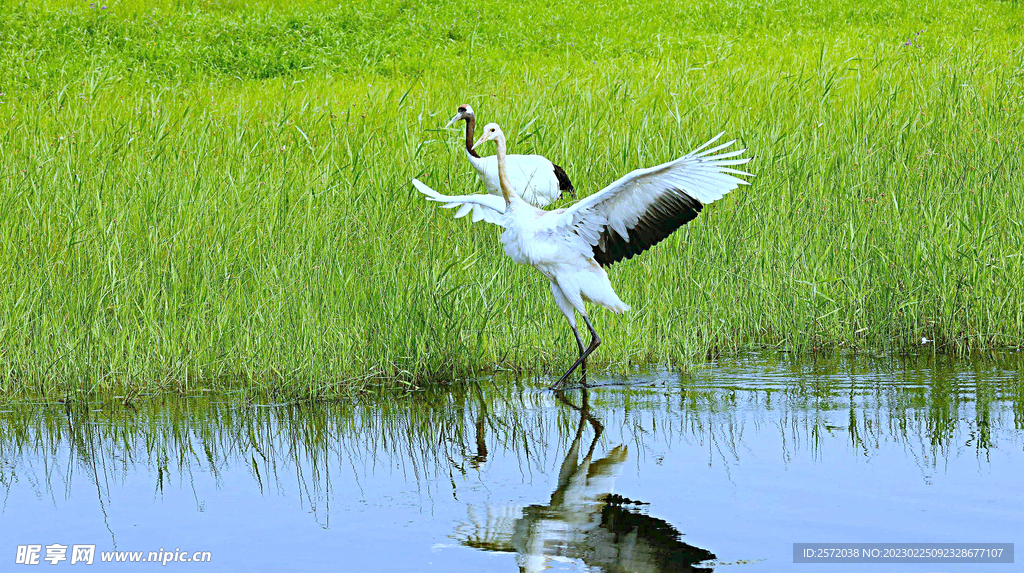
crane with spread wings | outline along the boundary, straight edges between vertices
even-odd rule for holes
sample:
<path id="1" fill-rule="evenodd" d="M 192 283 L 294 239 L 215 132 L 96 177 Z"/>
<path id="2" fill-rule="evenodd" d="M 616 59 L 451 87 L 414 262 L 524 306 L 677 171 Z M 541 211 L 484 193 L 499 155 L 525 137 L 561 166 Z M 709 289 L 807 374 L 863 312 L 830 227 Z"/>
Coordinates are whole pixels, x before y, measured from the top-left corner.
<path id="1" fill-rule="evenodd" d="M 499 181 L 502 195 L 442 195 L 414 178 L 413 185 L 430 200 L 457 209 L 456 217 L 471 215 L 474 222 L 485 221 L 505 228 L 500 237 L 505 253 L 518 263 L 534 267 L 548 279 L 557 305 L 571 326 L 579 351 L 579 357 L 552 388 L 562 387 L 577 367 L 585 367 L 586 358 L 600 345 L 600 339 L 588 317 L 583 301 L 601 305 L 617 314 L 631 309 L 616 295 L 604 267 L 640 254 L 666 238 L 677 229 L 697 217 L 703 208 L 748 181 L 736 176 L 753 176 L 734 167 L 749 162 L 751 157 L 739 157 L 747 150 L 725 151 L 734 141 L 711 147 L 721 138 L 721 133 L 690 153 L 664 164 L 632 171 L 606 187 L 566 208 L 546 211 L 529 204 L 518 195 L 509 181 L 506 163 L 506 139 L 500 127 L 491 122 L 473 147 L 492 140 L 496 143 Z M 579 312 L 591 335 L 591 343 L 585 349 L 574 314 Z"/>

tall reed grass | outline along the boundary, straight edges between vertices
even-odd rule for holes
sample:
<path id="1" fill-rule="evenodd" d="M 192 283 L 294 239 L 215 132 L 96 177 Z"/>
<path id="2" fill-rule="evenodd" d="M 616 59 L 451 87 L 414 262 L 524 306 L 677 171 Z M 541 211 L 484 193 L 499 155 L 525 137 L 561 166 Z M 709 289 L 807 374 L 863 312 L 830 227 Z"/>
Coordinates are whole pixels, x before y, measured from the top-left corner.
<path id="1" fill-rule="evenodd" d="M 853 2 L 781 1 L 755 5 L 709 0 L 686 3 L 430 3 L 407 0 L 359 4 L 200 2 L 117 3 L 33 2 L 0 4 L 0 279 L 0 390 L 7 392 L 127 392 L 246 385 L 291 395 L 325 395 L 384 381 L 416 384 L 507 369 L 554 373 L 567 366 L 576 348 L 541 276 L 503 257 L 494 228 L 466 223 L 422 201 L 407 183 L 416 176 L 441 191 L 468 192 L 480 189 L 463 156 L 459 134 L 440 129 L 460 102 L 472 103 L 484 121 L 501 121 L 515 153 L 543 153 L 564 167 L 583 196 L 634 168 L 675 158 L 722 129 L 750 149 L 757 178 L 644 256 L 611 268 L 612 282 L 634 311 L 623 316 L 594 313 L 604 343 L 593 359 L 596 367 L 622 371 L 653 364 L 684 366 L 711 356 L 759 347 L 802 352 L 832 351 L 973 353 L 1021 348 L 1024 325 L 1022 240 L 1024 9 L 1014 2 Z"/>

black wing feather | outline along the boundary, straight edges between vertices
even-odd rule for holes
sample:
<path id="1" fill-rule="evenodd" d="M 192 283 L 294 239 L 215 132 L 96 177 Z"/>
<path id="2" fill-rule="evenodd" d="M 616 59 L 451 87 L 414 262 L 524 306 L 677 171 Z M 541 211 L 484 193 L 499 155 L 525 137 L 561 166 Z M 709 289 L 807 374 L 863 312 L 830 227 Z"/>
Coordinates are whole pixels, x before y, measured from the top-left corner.
<path id="1" fill-rule="evenodd" d="M 624 259 L 628 259 L 643 252 L 663 240 L 680 227 L 697 217 L 704 206 L 701 202 L 689 196 L 682 190 L 673 188 L 668 190 L 651 205 L 635 225 L 628 229 L 630 240 L 626 241 L 610 227 L 605 227 L 599 238 L 597 246 L 594 250 L 594 258 L 601 266 L 606 267 Z"/>

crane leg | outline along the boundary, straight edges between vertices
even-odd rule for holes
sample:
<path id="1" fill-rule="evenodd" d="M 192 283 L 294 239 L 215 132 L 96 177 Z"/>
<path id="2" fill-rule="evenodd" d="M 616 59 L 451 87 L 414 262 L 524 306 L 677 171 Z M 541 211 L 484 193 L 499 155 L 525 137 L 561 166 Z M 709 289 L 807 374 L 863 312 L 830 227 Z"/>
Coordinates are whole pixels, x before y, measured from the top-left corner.
<path id="1" fill-rule="evenodd" d="M 582 357 L 584 354 L 585 350 L 581 335 L 575 325 L 572 325 L 572 329 L 577 343 L 579 354 Z M 586 362 L 585 357 L 581 363 L 580 367 L 584 378 L 586 377 Z"/>
<path id="2" fill-rule="evenodd" d="M 591 334 L 591 343 L 570 368 L 557 382 L 550 387 L 553 389 L 561 388 L 569 377 L 586 359 L 600 344 L 600 339 L 586 314 L 581 314 Z"/>
<path id="3" fill-rule="evenodd" d="M 578 348 L 579 356 L 583 356 L 585 352 L 585 348 L 580 334 L 577 327 L 576 318 L 576 311 L 573 305 L 569 300 L 556 282 L 552 280 L 551 288 L 556 304 L 565 317 L 573 332 Z M 586 377 L 586 362 L 584 358 L 581 364 L 583 371 L 583 376 Z"/>

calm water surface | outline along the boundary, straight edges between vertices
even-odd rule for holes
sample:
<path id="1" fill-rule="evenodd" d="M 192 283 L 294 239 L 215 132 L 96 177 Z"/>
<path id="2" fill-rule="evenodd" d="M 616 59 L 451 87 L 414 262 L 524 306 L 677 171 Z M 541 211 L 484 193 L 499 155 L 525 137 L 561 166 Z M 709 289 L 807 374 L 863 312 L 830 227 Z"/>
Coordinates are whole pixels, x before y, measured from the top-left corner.
<path id="1" fill-rule="evenodd" d="M 423 391 L 409 398 L 296 405 L 253 405 L 222 397 L 149 399 L 128 407 L 114 403 L 77 406 L 22 404 L 0 406 L 0 570 L 13 569 L 17 544 L 95 544 L 100 551 L 211 551 L 209 564 L 169 563 L 176 570 L 501 571 L 1018 571 L 1018 565 L 793 565 L 793 542 L 1014 542 L 1024 551 L 1024 387 L 1017 376 L 1021 361 L 899 364 L 857 361 L 796 365 L 757 358 L 716 365 L 690 375 L 650 374 L 628 379 L 594 378 L 597 388 L 556 394 L 529 383 L 489 383 Z M 156 565 L 95 564 L 89 569 L 136 570 Z"/>

